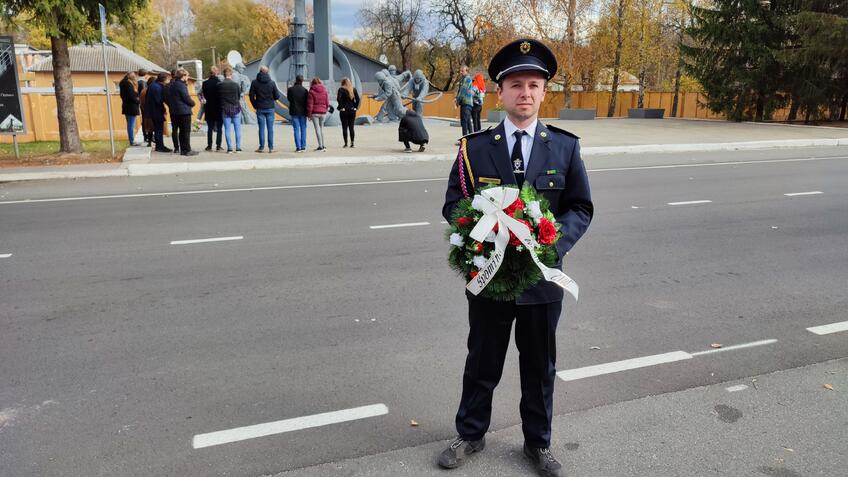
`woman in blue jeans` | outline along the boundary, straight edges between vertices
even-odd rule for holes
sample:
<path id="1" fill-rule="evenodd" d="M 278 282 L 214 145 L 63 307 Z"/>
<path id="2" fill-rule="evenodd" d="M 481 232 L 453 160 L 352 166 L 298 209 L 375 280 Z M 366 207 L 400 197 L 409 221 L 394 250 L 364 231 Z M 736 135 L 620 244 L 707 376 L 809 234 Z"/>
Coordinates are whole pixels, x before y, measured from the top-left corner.
<path id="1" fill-rule="evenodd" d="M 217 88 L 219 93 L 223 122 L 225 133 L 225 138 L 227 145 L 227 153 L 233 153 L 233 147 L 231 130 L 235 131 L 235 153 L 241 153 L 241 122 L 240 91 L 239 84 L 232 79 L 233 69 L 228 66 L 223 70 L 224 80 L 218 84 Z"/>
<path id="2" fill-rule="evenodd" d="M 140 104 L 137 79 L 135 71 L 131 71 L 125 75 L 119 84 L 120 97 L 122 101 L 122 114 L 126 116 L 128 140 L 130 146 L 136 146 L 134 141 L 136 120 L 140 112 Z"/>

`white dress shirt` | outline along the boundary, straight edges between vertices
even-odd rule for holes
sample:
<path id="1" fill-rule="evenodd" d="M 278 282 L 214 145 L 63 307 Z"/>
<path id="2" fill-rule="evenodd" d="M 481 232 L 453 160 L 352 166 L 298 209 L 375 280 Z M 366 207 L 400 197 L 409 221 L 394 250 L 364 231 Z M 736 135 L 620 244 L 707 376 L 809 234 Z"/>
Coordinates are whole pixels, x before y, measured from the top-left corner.
<path id="1" fill-rule="evenodd" d="M 529 167 L 529 162 L 534 140 L 535 132 L 537 127 L 538 119 L 535 119 L 528 127 L 523 129 L 527 134 L 522 137 L 521 149 L 524 162 L 525 170 Z M 514 134 L 518 129 L 510 120 L 508 116 L 504 120 L 505 135 L 507 142 L 508 152 L 511 156 L 516 139 Z"/>

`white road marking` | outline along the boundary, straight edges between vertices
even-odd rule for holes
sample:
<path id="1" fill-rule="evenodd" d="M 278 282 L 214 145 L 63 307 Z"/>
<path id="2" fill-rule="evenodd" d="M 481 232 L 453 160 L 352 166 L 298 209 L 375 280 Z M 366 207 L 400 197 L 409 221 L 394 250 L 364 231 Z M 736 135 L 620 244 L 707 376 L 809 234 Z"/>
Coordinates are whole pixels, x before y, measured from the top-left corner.
<path id="1" fill-rule="evenodd" d="M 670 202 L 667 204 L 673 206 L 682 205 L 686 205 L 701 204 L 710 203 L 713 201 L 709 200 L 694 200 L 690 201 Z"/>
<path id="2" fill-rule="evenodd" d="M 570 381 L 628 370 L 685 360 L 707 354 L 765 345 L 776 343 L 776 338 L 758 341 L 698 352 L 690 353 L 679 351 L 630 359 L 561 371 L 556 374 L 563 381 Z"/>
<path id="3" fill-rule="evenodd" d="M 571 381 L 606 374 L 678 361 L 692 358 L 691 354 L 681 351 L 629 359 L 621 361 L 607 363 L 562 371 L 557 373 L 558 377 L 565 381 Z"/>
<path id="4" fill-rule="evenodd" d="M 824 325 L 806 328 L 810 332 L 818 335 L 822 335 L 845 331 L 848 331 L 848 321 L 843 321 L 845 322 L 840 322 Z"/>
<path id="5" fill-rule="evenodd" d="M 809 191 L 807 192 L 786 193 L 783 195 L 790 197 L 799 196 L 816 195 L 823 194 L 823 192 L 821 191 Z"/>
<path id="6" fill-rule="evenodd" d="M 388 407 L 384 404 L 375 404 L 355 408 L 312 415 L 266 423 L 195 435 L 192 440 L 192 447 L 196 449 L 229 443 L 277 434 L 367 418 L 388 414 Z"/>
<path id="7" fill-rule="evenodd" d="M 0 254 L 0 258 L 8 258 L 12 256 L 14 254 L 10 253 L 7 253 L 9 254 Z"/>
<path id="8" fill-rule="evenodd" d="M 693 352 L 691 356 L 697 356 L 734 350 L 753 347 L 766 345 L 775 343 L 779 340 L 775 339 L 766 339 L 768 340 L 763 340 L 752 342 L 729 346 L 697 352 Z"/>
<path id="9" fill-rule="evenodd" d="M 160 197 L 220 193 L 280 190 L 355 186 L 385 184 L 398 184 L 424 182 L 446 182 L 446 177 L 384 181 L 383 180 L 340 183 L 314 184 L 237 188 L 223 189 L 145 193 L 104 195 L 98 196 L 83 196 L 59 198 L 14 200 L 10 201 L 0 201 L 0 205 L 73 201 L 126 198 Z M 728 166 L 777 163 L 840 160 L 848 159 L 848 156 L 837 156 L 833 157 L 817 157 L 763 160 L 720 162 L 696 164 L 680 164 L 588 169 L 587 171 L 592 173 L 660 169 L 669 169 L 691 167 L 701 167 Z"/>
<path id="10" fill-rule="evenodd" d="M 748 388 L 748 386 L 743 384 L 739 384 L 741 385 L 737 385 L 731 386 L 726 388 L 726 391 L 731 392 L 735 392 L 744 390 Z"/>
<path id="11" fill-rule="evenodd" d="M 403 223 L 397 224 L 379 225 L 375 225 L 368 227 L 373 230 L 380 229 L 394 228 L 407 227 L 430 225 L 430 222 L 415 222 L 413 223 Z"/>
<path id="12" fill-rule="evenodd" d="M 201 243 L 227 241 L 242 240 L 244 236 L 231 236 L 229 237 L 223 237 L 211 238 L 197 239 L 181 240 L 171 241 L 170 244 L 173 245 L 180 245 Z"/>

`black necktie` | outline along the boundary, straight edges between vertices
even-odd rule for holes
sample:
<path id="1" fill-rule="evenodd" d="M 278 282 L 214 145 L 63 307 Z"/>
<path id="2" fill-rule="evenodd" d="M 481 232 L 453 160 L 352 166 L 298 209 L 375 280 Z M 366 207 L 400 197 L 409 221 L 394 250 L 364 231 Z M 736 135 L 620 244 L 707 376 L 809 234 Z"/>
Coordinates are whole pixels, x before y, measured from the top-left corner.
<path id="1" fill-rule="evenodd" d="M 525 166 L 522 151 L 522 137 L 528 133 L 522 130 L 518 130 L 513 133 L 516 139 L 511 154 L 511 159 L 513 167 L 513 170 L 518 187 L 522 187 L 523 185 L 525 174 Z"/>

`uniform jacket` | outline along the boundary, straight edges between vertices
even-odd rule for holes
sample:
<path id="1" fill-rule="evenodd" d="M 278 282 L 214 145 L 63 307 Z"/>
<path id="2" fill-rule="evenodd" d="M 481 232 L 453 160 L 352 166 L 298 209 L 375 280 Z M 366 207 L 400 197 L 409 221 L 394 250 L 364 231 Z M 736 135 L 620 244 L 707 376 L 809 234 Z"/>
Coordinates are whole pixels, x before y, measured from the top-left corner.
<path id="1" fill-rule="evenodd" d="M 538 121 L 525 180 L 550 202 L 550 209 L 561 227 L 562 237 L 556 244 L 559 259 L 556 268 L 562 268 L 562 259 L 586 231 L 593 216 L 593 205 L 586 171 L 582 160 L 577 136 L 560 129 L 547 126 Z M 467 188 L 470 194 L 476 189 L 498 180 L 501 185 L 516 184 L 505 135 L 503 121 L 497 127 L 466 136 L 468 156 L 475 182 L 471 184 L 467 172 L 465 176 Z M 526 291 L 515 301 L 519 304 L 540 304 L 562 301 L 564 292 L 560 287 L 543 279 L 534 287 Z M 451 170 L 442 214 L 450 223 L 456 203 L 463 198 L 458 167 L 459 163 L 455 161 Z M 483 299 L 472 296 L 468 294 L 470 299 Z"/>

